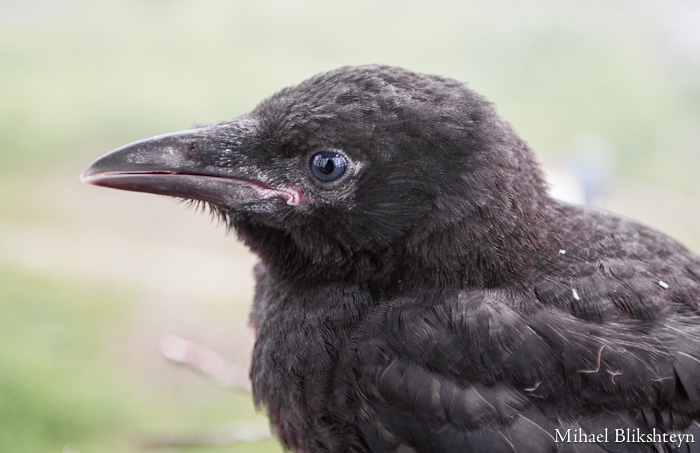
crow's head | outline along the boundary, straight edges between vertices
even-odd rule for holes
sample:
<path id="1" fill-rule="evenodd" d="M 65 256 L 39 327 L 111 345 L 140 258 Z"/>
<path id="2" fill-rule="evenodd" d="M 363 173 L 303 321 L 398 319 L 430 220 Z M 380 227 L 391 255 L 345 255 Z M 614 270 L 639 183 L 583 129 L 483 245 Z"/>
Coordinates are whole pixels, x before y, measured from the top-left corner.
<path id="1" fill-rule="evenodd" d="M 319 75 L 273 95 L 249 113 L 221 123 L 150 138 L 120 148 L 95 161 L 83 174 L 83 181 L 97 185 L 173 196 L 207 202 L 279 276 L 295 279 L 337 279 L 385 282 L 398 273 L 420 267 L 431 279 L 448 280 L 474 262 L 476 267 L 466 279 L 489 280 L 487 254 L 529 235 L 526 230 L 536 219 L 537 207 L 545 198 L 540 172 L 527 147 L 484 99 L 455 80 L 383 66 L 347 67 Z"/>

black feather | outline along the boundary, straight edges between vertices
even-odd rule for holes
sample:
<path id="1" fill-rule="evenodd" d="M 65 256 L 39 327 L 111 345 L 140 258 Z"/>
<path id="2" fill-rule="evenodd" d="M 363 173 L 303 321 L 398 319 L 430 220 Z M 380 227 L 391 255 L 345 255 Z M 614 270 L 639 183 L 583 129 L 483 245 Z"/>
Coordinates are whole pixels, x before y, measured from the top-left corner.
<path id="1" fill-rule="evenodd" d="M 251 373 L 256 403 L 268 412 L 275 431 L 286 448 L 297 451 L 412 452 L 577 452 L 698 451 L 697 443 L 662 441 L 632 443 L 603 440 L 561 442 L 566 432 L 591 437 L 620 430 L 700 436 L 700 259 L 673 240 L 652 229 L 595 209 L 568 205 L 548 197 L 540 168 L 529 148 L 485 99 L 454 80 L 383 66 L 345 67 L 317 76 L 265 99 L 252 113 L 212 127 L 203 126 L 181 139 L 188 171 L 200 176 L 253 181 L 259 189 L 237 183 L 231 203 L 220 191 L 185 194 L 170 186 L 151 190 L 210 202 L 213 209 L 263 261 L 256 269 L 257 289 L 251 320 L 257 336 Z M 308 164 L 318 152 L 334 153 L 348 163 L 344 174 L 330 183 L 315 179 Z M 147 161 L 156 144 L 128 149 Z M 115 174 L 97 162 L 89 178 Z M 133 171 L 134 158 L 122 170 Z"/>

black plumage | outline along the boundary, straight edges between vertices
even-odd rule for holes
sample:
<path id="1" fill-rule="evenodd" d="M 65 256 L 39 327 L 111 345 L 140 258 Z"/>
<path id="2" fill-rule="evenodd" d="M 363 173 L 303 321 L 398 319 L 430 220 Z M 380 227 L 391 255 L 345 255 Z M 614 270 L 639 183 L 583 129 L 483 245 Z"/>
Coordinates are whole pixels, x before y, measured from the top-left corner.
<path id="1" fill-rule="evenodd" d="M 82 176 L 88 183 L 206 201 L 258 256 L 256 296 L 251 319 L 257 335 L 251 374 L 256 404 L 266 409 L 277 435 L 288 449 L 300 451 L 505 452 L 700 451 L 700 407 L 700 259 L 673 240 L 652 229 L 596 209 L 565 204 L 548 196 L 539 166 L 527 145 L 482 97 L 454 80 L 383 66 L 346 67 L 317 76 L 266 99 L 252 112 L 224 122 L 130 144 L 99 159 Z M 619 431 L 643 436 L 640 442 L 617 442 Z M 669 433 L 691 434 L 680 441 Z"/>

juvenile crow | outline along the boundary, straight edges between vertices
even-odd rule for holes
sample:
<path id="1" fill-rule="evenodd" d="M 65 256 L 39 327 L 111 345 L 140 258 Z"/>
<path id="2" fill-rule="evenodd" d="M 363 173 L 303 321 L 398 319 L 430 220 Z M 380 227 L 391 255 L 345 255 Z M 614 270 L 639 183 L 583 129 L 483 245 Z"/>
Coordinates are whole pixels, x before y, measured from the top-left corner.
<path id="1" fill-rule="evenodd" d="M 585 452 L 700 451 L 700 259 L 673 240 L 652 229 L 595 209 L 564 204 L 548 196 L 539 166 L 530 149 L 485 99 L 455 80 L 384 66 L 347 67 L 321 74 L 267 98 L 255 110 L 225 122 L 143 140 L 115 150 L 94 162 L 81 178 L 96 185 L 206 201 L 261 259 L 255 270 L 257 286 L 251 320 L 257 335 L 250 375 L 256 404 L 265 408 L 285 448 L 304 452 Z"/>

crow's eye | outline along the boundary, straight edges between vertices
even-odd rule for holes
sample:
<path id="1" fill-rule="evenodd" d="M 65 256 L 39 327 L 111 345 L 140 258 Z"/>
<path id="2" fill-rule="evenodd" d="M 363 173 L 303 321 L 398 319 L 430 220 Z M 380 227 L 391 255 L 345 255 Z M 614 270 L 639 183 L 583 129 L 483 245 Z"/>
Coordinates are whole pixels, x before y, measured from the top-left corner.
<path id="1" fill-rule="evenodd" d="M 341 177 L 345 172 L 347 165 L 346 158 L 336 152 L 328 151 L 324 151 L 313 155 L 310 166 L 313 175 L 318 179 L 325 182 L 333 181 Z"/>

